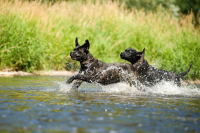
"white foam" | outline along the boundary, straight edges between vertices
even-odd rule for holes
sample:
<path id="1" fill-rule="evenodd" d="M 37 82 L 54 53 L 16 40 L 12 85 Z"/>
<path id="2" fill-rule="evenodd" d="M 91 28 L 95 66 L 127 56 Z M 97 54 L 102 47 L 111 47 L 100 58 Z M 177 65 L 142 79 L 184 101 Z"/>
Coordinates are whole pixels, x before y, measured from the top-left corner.
<path id="1" fill-rule="evenodd" d="M 182 84 L 182 87 L 179 87 L 172 82 L 168 82 L 164 81 L 162 82 L 161 82 L 152 87 L 147 88 L 148 91 L 152 92 L 152 94 L 156 94 L 171 95 L 189 96 L 200 96 L 200 89 L 194 86 L 183 86 Z"/>
<path id="2" fill-rule="evenodd" d="M 166 95 L 175 96 L 180 96 L 195 97 L 195 96 L 199 97 L 200 95 L 200 89 L 193 85 L 191 85 L 179 87 L 173 83 L 171 82 L 162 81 L 154 86 L 150 87 L 145 87 L 145 90 L 147 91 L 141 91 L 136 88 L 137 87 L 131 86 L 125 83 L 119 83 L 106 86 L 102 86 L 102 88 L 105 92 L 110 93 L 119 93 L 124 94 L 137 95 L 141 95 L 158 96 L 162 96 Z"/>
<path id="3" fill-rule="evenodd" d="M 66 84 L 66 82 L 62 82 L 58 81 L 56 82 L 59 86 L 59 87 L 58 91 L 66 93 L 69 92 L 72 87 L 73 84 Z"/>
<path id="4" fill-rule="evenodd" d="M 174 96 L 193 97 L 200 97 L 200 88 L 199 88 L 194 85 L 182 85 L 182 87 L 178 87 L 178 86 L 171 82 L 161 81 L 163 82 L 158 83 L 154 86 L 150 87 L 144 87 L 145 89 L 145 91 L 140 91 L 137 87 L 133 86 L 128 85 L 130 84 L 124 83 L 119 83 L 107 85 L 103 85 L 92 83 L 94 84 L 84 83 L 80 86 L 78 90 L 84 90 L 88 92 L 96 92 L 93 90 L 99 90 L 97 91 L 101 93 L 115 94 L 126 95 L 130 95 L 135 96 L 133 95 L 141 96 L 139 95 L 156 96 Z M 69 92 L 74 82 L 70 84 L 66 84 L 65 82 L 57 81 L 59 82 L 55 82 L 59 85 L 59 87 L 58 91 L 65 93 Z"/>

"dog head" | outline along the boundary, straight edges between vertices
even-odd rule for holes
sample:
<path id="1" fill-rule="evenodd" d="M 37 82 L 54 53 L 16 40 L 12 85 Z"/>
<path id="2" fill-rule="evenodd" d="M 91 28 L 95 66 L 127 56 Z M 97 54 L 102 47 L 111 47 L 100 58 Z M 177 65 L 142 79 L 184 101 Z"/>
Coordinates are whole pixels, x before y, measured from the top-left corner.
<path id="1" fill-rule="evenodd" d="M 130 62 L 132 63 L 130 64 L 134 64 L 135 63 L 140 59 L 143 52 L 139 52 L 131 48 L 129 48 L 124 51 L 126 52 L 121 52 L 120 56 L 122 60 L 123 59 L 124 59 Z"/>
<path id="2" fill-rule="evenodd" d="M 87 55 L 89 52 L 89 47 L 90 45 L 88 40 L 85 40 L 85 42 L 81 47 L 78 42 L 78 38 L 76 38 L 75 41 L 75 46 L 76 46 L 73 51 L 74 52 L 70 52 L 70 55 L 72 60 L 81 61 L 87 60 Z"/>

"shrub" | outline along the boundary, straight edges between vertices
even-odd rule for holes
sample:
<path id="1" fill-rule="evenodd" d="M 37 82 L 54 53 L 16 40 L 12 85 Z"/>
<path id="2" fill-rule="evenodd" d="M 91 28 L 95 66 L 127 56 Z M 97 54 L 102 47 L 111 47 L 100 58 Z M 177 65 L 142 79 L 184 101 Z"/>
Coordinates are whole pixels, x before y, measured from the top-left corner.
<path id="1" fill-rule="evenodd" d="M 199 72 L 200 61 L 199 58 L 200 40 L 199 29 L 195 29 L 191 22 L 193 14 L 183 16 L 178 20 L 172 16 L 165 10 L 158 8 L 157 7 L 156 12 L 149 12 L 147 13 L 143 10 L 132 9 L 131 11 L 126 9 L 122 4 L 119 8 L 119 3 L 110 1 L 97 1 L 94 3 L 90 1 L 83 2 L 79 1 L 71 2 L 72 1 L 50 4 L 48 5 L 37 2 L 25 2 L 17 1 L 9 2 L 4 0 L 0 0 L 0 34 L 0 45 L 1 43 L 0 52 L 1 59 L 0 61 L 1 67 L 7 67 L 16 68 L 19 70 L 32 71 L 36 69 L 52 69 L 61 70 L 65 68 L 69 70 L 75 70 L 79 67 L 79 63 L 71 60 L 69 54 L 75 47 L 74 41 L 77 36 L 81 45 L 84 43 L 85 39 L 89 39 L 91 45 L 90 47 L 90 51 L 94 56 L 100 60 L 108 63 L 119 62 L 126 62 L 120 59 L 120 53 L 130 47 L 140 51 L 145 47 L 146 49 L 146 53 L 145 57 L 151 65 L 160 68 L 178 73 L 182 72 L 188 69 L 191 62 L 193 66 L 187 78 L 195 79 L 200 77 Z"/>

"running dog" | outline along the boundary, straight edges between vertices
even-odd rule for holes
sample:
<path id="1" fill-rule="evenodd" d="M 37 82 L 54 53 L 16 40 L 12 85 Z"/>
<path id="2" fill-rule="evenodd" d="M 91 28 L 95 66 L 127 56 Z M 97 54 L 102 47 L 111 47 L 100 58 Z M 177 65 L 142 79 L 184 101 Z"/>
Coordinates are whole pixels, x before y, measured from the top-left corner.
<path id="1" fill-rule="evenodd" d="M 139 66 L 137 66 L 136 71 L 138 72 L 140 80 L 144 85 L 150 86 L 154 85 L 162 80 L 168 81 L 172 81 L 179 86 L 181 86 L 180 79 L 182 77 L 186 75 L 190 70 L 192 66 L 192 63 L 190 66 L 188 70 L 180 74 L 176 74 L 172 72 L 155 68 L 148 63 L 147 60 L 144 59 L 142 65 L 141 62 Z M 124 59 L 128 61 L 133 65 L 139 61 L 143 52 L 140 52 L 137 51 L 131 48 L 129 48 L 124 51 L 126 52 L 121 52 L 120 56 L 122 60 L 123 59 Z"/>
<path id="2" fill-rule="evenodd" d="M 81 47 L 78 42 L 78 38 L 76 38 L 75 42 L 75 46 L 76 46 L 73 51 L 74 52 L 70 52 L 71 59 L 74 60 L 79 61 L 81 67 L 79 73 L 69 78 L 66 83 L 69 84 L 74 80 L 76 80 L 76 81 L 73 86 L 72 89 L 76 89 L 80 86 L 83 81 L 90 83 L 96 82 L 97 83 L 101 83 L 99 84 L 106 85 L 111 84 L 119 82 L 128 82 L 131 84 L 135 84 L 139 85 L 141 83 L 139 82 L 135 83 L 132 79 L 132 76 L 135 76 L 135 79 L 140 80 L 139 77 L 137 70 L 136 72 L 136 67 L 142 63 L 144 58 L 143 54 L 141 54 L 141 57 L 143 57 L 138 60 L 138 62 L 133 65 L 125 63 L 105 63 L 93 57 L 93 56 L 89 51 L 90 44 L 88 40 L 85 40 L 85 42 Z M 84 72 L 84 74 L 80 73 Z"/>

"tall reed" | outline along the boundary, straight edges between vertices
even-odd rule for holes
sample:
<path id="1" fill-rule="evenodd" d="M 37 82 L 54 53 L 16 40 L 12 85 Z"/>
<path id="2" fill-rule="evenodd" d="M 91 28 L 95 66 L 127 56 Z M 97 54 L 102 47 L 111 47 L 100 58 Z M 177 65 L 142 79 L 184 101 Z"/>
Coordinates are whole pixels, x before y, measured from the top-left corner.
<path id="1" fill-rule="evenodd" d="M 149 62 L 153 66 L 178 73 L 185 71 L 192 62 L 193 66 L 187 78 L 195 79 L 200 78 L 200 62 L 199 58 L 200 52 L 200 38 L 199 29 L 195 29 L 192 23 L 192 13 L 187 16 L 183 16 L 179 19 L 173 18 L 168 11 L 159 10 L 159 7 L 155 13 L 150 12 L 146 13 L 142 10 L 131 9 L 131 11 L 126 9 L 123 5 L 119 6 L 119 3 L 110 0 L 93 2 L 89 0 L 85 1 L 77 1 L 59 2 L 52 4 L 43 4 L 39 2 L 24 2 L 17 0 L 12 1 L 8 0 L 0 0 L 0 68 L 8 67 L 15 69 L 29 71 L 45 69 L 52 69 L 61 70 L 65 68 L 72 70 L 79 68 L 79 64 L 76 62 L 71 60 L 69 54 L 75 46 L 74 41 L 77 36 L 81 45 L 84 43 L 85 39 L 89 39 L 91 45 L 90 48 L 90 52 L 98 59 L 108 63 L 115 62 L 124 62 L 119 56 L 121 52 L 130 47 L 140 51 L 145 47 L 146 49 L 146 53 L 145 57 Z"/>

